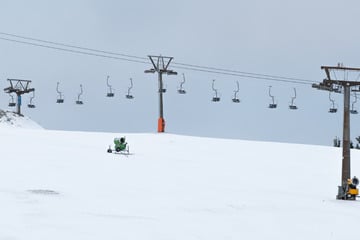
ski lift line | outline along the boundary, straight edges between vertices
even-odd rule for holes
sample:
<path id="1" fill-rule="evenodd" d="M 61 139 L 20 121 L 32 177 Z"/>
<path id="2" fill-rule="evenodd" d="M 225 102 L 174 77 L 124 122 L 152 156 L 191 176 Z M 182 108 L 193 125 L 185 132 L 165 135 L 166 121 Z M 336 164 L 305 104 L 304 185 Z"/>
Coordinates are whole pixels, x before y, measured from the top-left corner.
<path id="1" fill-rule="evenodd" d="M 140 57 L 138 56 L 120 53 L 110 51 L 98 50 L 98 49 L 82 47 L 74 45 L 62 43 L 35 38 L 13 34 L 2 32 L 0 32 L 0 35 L 2 35 L 19 38 L 27 40 L 36 41 L 49 44 L 72 48 L 76 48 L 82 50 L 91 51 L 101 53 L 126 57 L 144 60 L 145 60 L 149 59 L 145 57 Z M 302 79 L 277 76 L 262 74 L 247 72 L 233 70 L 220 68 L 210 67 L 192 64 L 180 63 L 175 62 L 171 63 L 174 65 L 178 65 L 192 67 L 207 69 L 220 71 L 233 72 L 238 73 L 255 75 L 260 76 L 278 78 L 282 78 L 290 80 L 296 80 L 313 82 L 310 80 Z"/>
<path id="2" fill-rule="evenodd" d="M 82 51 L 75 50 L 57 47 L 35 43 L 0 37 L 0 40 L 2 40 L 25 44 L 35 46 L 58 50 L 63 51 L 74 53 L 106 58 L 126 61 L 145 64 L 149 64 L 148 61 L 139 61 L 142 60 L 148 59 L 147 58 L 124 54 L 107 51 L 98 50 L 90 48 L 86 48 L 73 45 L 66 44 L 49 41 L 42 40 L 28 37 L 0 32 L 0 34 L 36 41 L 67 47 L 75 48 L 79 49 L 84 51 Z M 212 73 L 216 73 L 226 75 L 234 75 L 230 73 L 237 73 L 238 75 L 233 76 L 241 76 L 260 79 L 267 80 L 281 81 L 288 80 L 293 80 L 293 83 L 305 84 L 307 83 L 309 84 L 317 81 L 305 80 L 307 79 L 294 78 L 277 76 L 262 74 L 246 72 L 232 70 L 219 68 L 209 67 L 191 64 L 179 63 L 174 62 L 173 64 L 178 65 L 177 68 L 187 69 L 187 70 L 207 72 Z M 85 51 L 92 51 L 95 52 L 102 53 L 104 54 L 99 54 L 88 52 L 83 52 Z M 108 56 L 112 55 L 125 56 L 121 57 Z M 135 58 L 140 60 L 129 59 L 127 58 Z M 254 76 L 248 76 L 252 74 Z M 110 55 L 103 55 L 108 54 Z"/>
<path id="3" fill-rule="evenodd" d="M 2 32 L 0 32 L 0 35 L 2 35 L 19 38 L 28 40 L 40 42 L 50 44 L 66 47 L 73 48 L 75 48 L 83 50 L 96 52 L 106 54 L 116 55 L 125 57 L 139 59 L 146 60 L 149 58 L 131 55 L 120 53 L 113 52 L 95 49 L 91 48 L 81 47 L 79 46 L 62 43 L 58 43 L 58 42 L 44 40 L 36 38 L 29 37 L 13 34 Z"/>
<path id="4" fill-rule="evenodd" d="M 185 67 L 177 67 L 179 66 L 173 68 L 177 68 L 189 70 L 202 72 L 213 73 L 223 75 L 233 76 L 240 77 L 256 79 L 273 81 L 290 83 L 307 85 L 311 85 L 315 82 L 309 83 L 311 82 L 304 82 L 292 80 L 280 79 L 272 78 L 268 77 L 264 77 L 248 75 L 235 73 L 223 72 L 212 70 L 206 70 L 193 68 Z"/>
<path id="5" fill-rule="evenodd" d="M 40 47 L 68 52 L 73 53 L 87 55 L 91 56 L 107 58 L 112 59 L 125 61 L 138 63 L 149 64 L 151 63 L 143 61 L 137 60 L 129 59 L 122 57 L 118 57 L 101 54 L 99 54 L 88 52 L 81 51 L 63 48 L 50 46 L 46 45 L 28 42 L 17 40 L 0 37 L 0 40 L 2 40 L 19 43 L 35 46 Z"/>
<path id="6" fill-rule="evenodd" d="M 12 34 L 1 32 L 0 33 L 2 35 L 4 35 L 23 39 L 41 42 L 44 43 L 56 45 L 66 47 L 74 48 L 82 50 L 91 51 L 100 53 L 120 56 L 138 59 L 145 60 L 148 58 L 131 55 L 113 52 L 82 47 L 74 45 L 59 43 L 52 41 L 43 40 L 35 38 L 28 37 Z M 278 78 L 290 80 L 304 81 L 313 83 L 313 81 L 304 79 L 296 78 L 286 77 L 271 75 L 240 71 L 227 69 L 211 67 L 204 66 L 191 64 L 173 62 L 172 65 L 177 65 L 191 67 L 206 69 L 220 71 L 229 72 L 259 76 L 274 78 Z M 143 62 L 146 63 L 148 62 Z"/>
<path id="7" fill-rule="evenodd" d="M 263 77 L 279 79 L 283 79 L 290 80 L 306 82 L 310 83 L 314 83 L 314 81 L 305 79 L 295 78 L 289 77 L 285 77 L 273 75 L 261 74 L 257 73 L 240 71 L 227 69 L 211 67 L 196 65 L 191 64 L 179 63 L 174 62 L 171 64 L 175 67 L 177 67 L 173 65 L 178 65 L 187 67 L 204 69 L 209 70 L 213 70 L 223 72 L 235 73 L 242 74 L 258 76 Z"/>

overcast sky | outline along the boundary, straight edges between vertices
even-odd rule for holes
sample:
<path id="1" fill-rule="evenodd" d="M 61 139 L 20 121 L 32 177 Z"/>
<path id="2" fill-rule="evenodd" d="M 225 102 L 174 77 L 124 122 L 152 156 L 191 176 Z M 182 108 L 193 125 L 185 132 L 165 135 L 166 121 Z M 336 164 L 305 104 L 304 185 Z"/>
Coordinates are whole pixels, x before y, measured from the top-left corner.
<path id="1" fill-rule="evenodd" d="M 160 54 L 174 57 L 174 62 L 303 79 L 319 82 L 325 78 L 325 74 L 319 67 L 323 65 L 336 65 L 340 62 L 349 67 L 360 67 L 359 44 L 360 34 L 358 30 L 360 2 L 356 1 L 309 0 L 297 1 L 274 0 L 232 1 L 185 0 L 179 1 L 151 1 L 139 0 L 125 1 L 105 0 L 49 1 L 3 0 L 0 4 L 0 32 L 13 34 L 55 42 L 143 57 Z M 0 40 L 0 89 L 8 86 L 7 78 L 31 79 L 37 94 L 33 101 L 37 108 L 29 110 L 26 106 L 31 94 L 23 97 L 23 112 L 46 128 L 63 130 L 127 132 L 156 132 L 158 113 L 157 74 L 143 74 L 151 65 L 72 53 Z M 167 92 L 164 96 L 164 112 L 167 132 L 179 134 L 244 139 L 330 145 L 335 136 L 342 136 L 342 94 L 332 94 L 340 111 L 335 114 L 328 113 L 331 103 L 327 92 L 311 88 L 311 84 L 299 84 L 255 79 L 181 69 L 169 66 L 178 72 L 179 76 L 163 76 Z M 359 115 L 351 115 L 351 139 L 360 136 Z M 58 81 L 65 96 L 65 104 L 56 104 L 56 85 Z M 278 105 L 278 109 L 269 109 L 270 98 L 267 92 L 270 84 Z M 177 91 L 183 72 L 186 77 L 186 95 L 179 95 Z M 210 101 L 214 93 L 211 88 L 213 78 L 222 100 L 217 103 Z M 115 98 L 107 98 L 106 78 L 108 74 L 115 93 Z M 237 80 L 241 88 L 238 95 L 241 101 L 238 105 L 231 101 Z M 9 96 L 2 91 L 0 95 L 0 108 L 8 109 Z M 79 84 L 84 86 L 83 106 L 76 105 L 75 101 L 80 90 Z M 295 100 L 298 110 L 289 110 L 288 106 L 294 93 L 293 88 L 298 92 Z M 130 84 L 129 78 L 133 79 L 133 100 L 124 99 Z M 360 102 L 355 107 L 360 111 Z"/>

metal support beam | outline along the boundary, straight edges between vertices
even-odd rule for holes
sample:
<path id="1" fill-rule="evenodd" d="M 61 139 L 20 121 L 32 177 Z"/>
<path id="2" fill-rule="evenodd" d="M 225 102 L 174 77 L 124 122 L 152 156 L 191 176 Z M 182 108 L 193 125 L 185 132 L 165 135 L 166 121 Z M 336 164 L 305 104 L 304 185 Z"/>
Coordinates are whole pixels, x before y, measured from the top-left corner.
<path id="1" fill-rule="evenodd" d="M 171 61 L 172 61 L 173 57 L 155 56 L 150 56 L 151 55 L 148 56 L 153 66 L 153 68 L 148 70 L 143 71 L 146 73 L 153 73 L 157 72 L 158 74 L 158 82 L 159 104 L 159 109 L 158 128 L 158 132 L 164 132 L 165 130 L 165 123 L 163 107 L 163 92 L 164 94 L 163 81 L 162 76 L 164 73 L 168 75 L 177 75 L 177 72 L 168 69 L 169 66 Z"/>
<path id="2" fill-rule="evenodd" d="M 347 185 L 347 180 L 351 178 L 350 167 L 350 87 L 348 86 L 344 86 L 344 105 L 343 126 L 343 141 L 342 172 L 342 185 L 343 187 L 346 183 Z"/>
<path id="3" fill-rule="evenodd" d="M 341 182 L 341 186 L 338 186 L 338 192 L 337 199 L 349 200 L 348 199 L 354 200 L 357 195 L 348 192 L 349 186 L 349 179 L 351 180 L 350 142 L 350 97 L 351 87 L 355 87 L 360 86 L 360 81 L 350 81 L 347 79 L 337 80 L 339 79 L 331 79 L 330 75 L 331 71 L 354 72 L 360 72 L 360 68 L 355 68 L 343 67 L 341 63 L 337 66 L 322 66 L 321 69 L 325 70 L 327 78 L 322 83 L 318 84 L 313 84 L 313 87 L 320 90 L 324 90 L 332 92 L 341 93 L 341 89 L 343 89 L 344 99 L 343 127 L 343 141 Z M 348 75 L 344 74 L 344 78 Z"/>
<path id="4" fill-rule="evenodd" d="M 29 93 L 35 91 L 35 89 L 33 88 L 29 88 L 29 84 L 31 83 L 31 80 L 12 79 L 6 79 L 9 81 L 10 85 L 9 87 L 5 88 L 4 89 L 5 92 L 10 94 L 11 93 L 16 93 L 17 97 L 17 113 L 18 115 L 22 115 L 21 112 L 21 103 L 22 105 L 21 99 L 21 95 L 27 93 Z"/>
<path id="5" fill-rule="evenodd" d="M 158 81 L 159 87 L 158 91 L 159 95 L 159 111 L 158 128 L 158 132 L 164 132 L 165 130 L 165 123 L 163 109 L 163 88 L 162 73 L 160 70 L 158 73 Z"/>

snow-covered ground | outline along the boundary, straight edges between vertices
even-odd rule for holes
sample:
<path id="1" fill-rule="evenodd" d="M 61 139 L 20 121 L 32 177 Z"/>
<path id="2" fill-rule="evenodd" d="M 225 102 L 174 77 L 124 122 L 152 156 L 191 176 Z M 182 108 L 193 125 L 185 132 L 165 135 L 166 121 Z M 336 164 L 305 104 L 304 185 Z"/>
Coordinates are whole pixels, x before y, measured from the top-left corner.
<path id="1" fill-rule="evenodd" d="M 172 239 L 181 240 L 201 239 L 206 240 L 233 239 L 267 239 L 279 240 L 356 239 L 360 213 L 360 201 L 335 201 L 341 172 L 341 148 L 292 144 L 204 138 L 155 133 L 139 134 L 74 132 L 3 127 L 0 123 L 0 144 L 1 148 L 0 167 L 0 240 L 20 240 L 115 239 L 139 240 L 143 239 L 166 240 Z M 133 154 L 129 156 L 106 153 L 114 137 L 125 136 Z M 352 173 L 360 175 L 360 151 L 352 150 Z"/>
<path id="2" fill-rule="evenodd" d="M 8 111 L 4 111 L 0 109 L 0 125 L 3 129 L 5 127 L 18 128 L 37 129 L 42 129 L 42 127 L 38 124 L 30 119 L 29 117 L 25 116 L 20 116 L 13 112 Z"/>

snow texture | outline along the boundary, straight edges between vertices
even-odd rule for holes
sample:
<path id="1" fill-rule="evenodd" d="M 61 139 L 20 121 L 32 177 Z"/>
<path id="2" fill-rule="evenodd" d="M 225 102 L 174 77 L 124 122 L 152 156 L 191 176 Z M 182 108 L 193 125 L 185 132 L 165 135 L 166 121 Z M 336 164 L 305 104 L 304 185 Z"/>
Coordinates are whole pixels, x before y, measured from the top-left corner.
<path id="1" fill-rule="evenodd" d="M 17 128 L 36 129 L 42 129 L 42 127 L 38 124 L 30 119 L 30 118 L 25 116 L 21 116 L 13 112 L 5 111 L 4 111 L 0 109 L 0 128 L 9 127 L 13 128 L 13 127 Z"/>
<path id="2" fill-rule="evenodd" d="M 15 128 L 0 128 L 1 157 L 0 162 L 0 240 L 22 240 L 107 239 L 117 239 L 191 240 L 248 239 L 269 240 L 356 239 L 356 231 L 360 217 L 360 202 L 335 200 L 341 172 L 341 148 L 280 143 L 204 138 L 166 134 L 140 134 L 73 132 Z M 128 156 L 106 153 L 108 146 L 112 145 L 113 137 L 125 136 L 133 155 Z M 352 172 L 359 173 L 360 151 L 352 150 Z"/>

